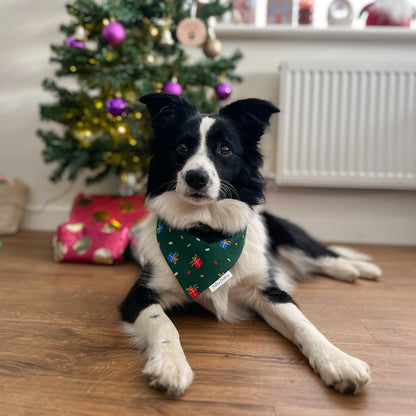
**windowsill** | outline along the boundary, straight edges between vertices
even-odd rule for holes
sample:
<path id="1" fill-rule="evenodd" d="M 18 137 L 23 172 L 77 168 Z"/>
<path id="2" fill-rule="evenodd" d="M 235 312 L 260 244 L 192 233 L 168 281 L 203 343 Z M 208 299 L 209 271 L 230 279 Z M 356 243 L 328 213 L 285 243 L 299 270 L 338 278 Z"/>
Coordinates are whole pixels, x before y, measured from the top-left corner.
<path id="1" fill-rule="evenodd" d="M 247 24 L 219 24 L 215 29 L 219 38 L 226 39 L 238 38 L 255 39 L 261 39 L 308 40 L 314 41 L 319 40 L 330 41 L 355 40 L 364 41 L 395 42 L 399 41 L 404 42 L 416 42 L 416 30 L 408 28 L 392 27 L 373 27 L 361 29 L 356 29 L 348 27 L 315 28 L 306 26 L 296 27 L 281 25 L 272 25 L 263 27 Z"/>

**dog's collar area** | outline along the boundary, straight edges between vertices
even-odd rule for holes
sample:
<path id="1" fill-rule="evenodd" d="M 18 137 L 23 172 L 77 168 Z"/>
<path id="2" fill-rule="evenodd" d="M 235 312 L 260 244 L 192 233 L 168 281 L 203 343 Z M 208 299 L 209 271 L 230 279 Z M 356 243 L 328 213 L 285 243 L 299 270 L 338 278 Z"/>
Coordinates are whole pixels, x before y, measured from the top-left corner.
<path id="1" fill-rule="evenodd" d="M 243 249 L 245 241 L 246 229 L 232 235 L 227 235 L 204 224 L 200 224 L 188 230 L 172 228 L 160 218 L 157 220 L 156 233 L 159 246 L 167 263 L 190 301 L 211 286 L 228 273 L 238 260 Z"/>

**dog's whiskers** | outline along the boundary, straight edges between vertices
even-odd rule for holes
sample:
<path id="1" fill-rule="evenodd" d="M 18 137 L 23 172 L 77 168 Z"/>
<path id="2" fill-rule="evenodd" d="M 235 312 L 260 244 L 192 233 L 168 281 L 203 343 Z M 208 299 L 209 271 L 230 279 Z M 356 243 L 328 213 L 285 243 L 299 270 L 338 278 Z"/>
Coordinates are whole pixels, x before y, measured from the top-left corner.
<path id="1" fill-rule="evenodd" d="M 220 192 L 220 196 L 225 198 L 236 199 L 234 198 L 239 199 L 238 191 L 236 189 L 231 183 L 223 179 L 221 181 Z"/>

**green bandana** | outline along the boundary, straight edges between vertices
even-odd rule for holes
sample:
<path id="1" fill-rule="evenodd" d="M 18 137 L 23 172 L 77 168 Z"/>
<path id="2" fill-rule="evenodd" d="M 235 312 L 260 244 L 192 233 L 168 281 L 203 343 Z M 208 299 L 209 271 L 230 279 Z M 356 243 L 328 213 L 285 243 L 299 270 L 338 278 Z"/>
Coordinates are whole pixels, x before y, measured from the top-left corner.
<path id="1" fill-rule="evenodd" d="M 234 235 L 226 235 L 205 225 L 198 226 L 189 230 L 183 230 L 170 227 L 159 218 L 157 223 L 156 232 L 160 248 L 169 266 L 189 299 L 194 298 L 208 288 L 213 292 L 233 276 L 229 271 L 239 259 L 244 246 L 246 229 Z"/>

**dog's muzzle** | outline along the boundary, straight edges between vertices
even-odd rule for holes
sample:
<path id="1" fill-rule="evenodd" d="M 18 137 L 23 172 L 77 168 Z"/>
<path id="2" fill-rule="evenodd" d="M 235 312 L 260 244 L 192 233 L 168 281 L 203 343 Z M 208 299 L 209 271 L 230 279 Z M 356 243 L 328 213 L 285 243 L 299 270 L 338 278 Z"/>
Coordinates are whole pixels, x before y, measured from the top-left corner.
<path id="1" fill-rule="evenodd" d="M 197 191 L 199 191 L 206 187 L 209 181 L 209 176 L 207 172 L 201 169 L 197 170 L 193 169 L 195 170 L 190 170 L 186 173 L 185 178 L 185 180 L 188 186 L 193 189 Z"/>

